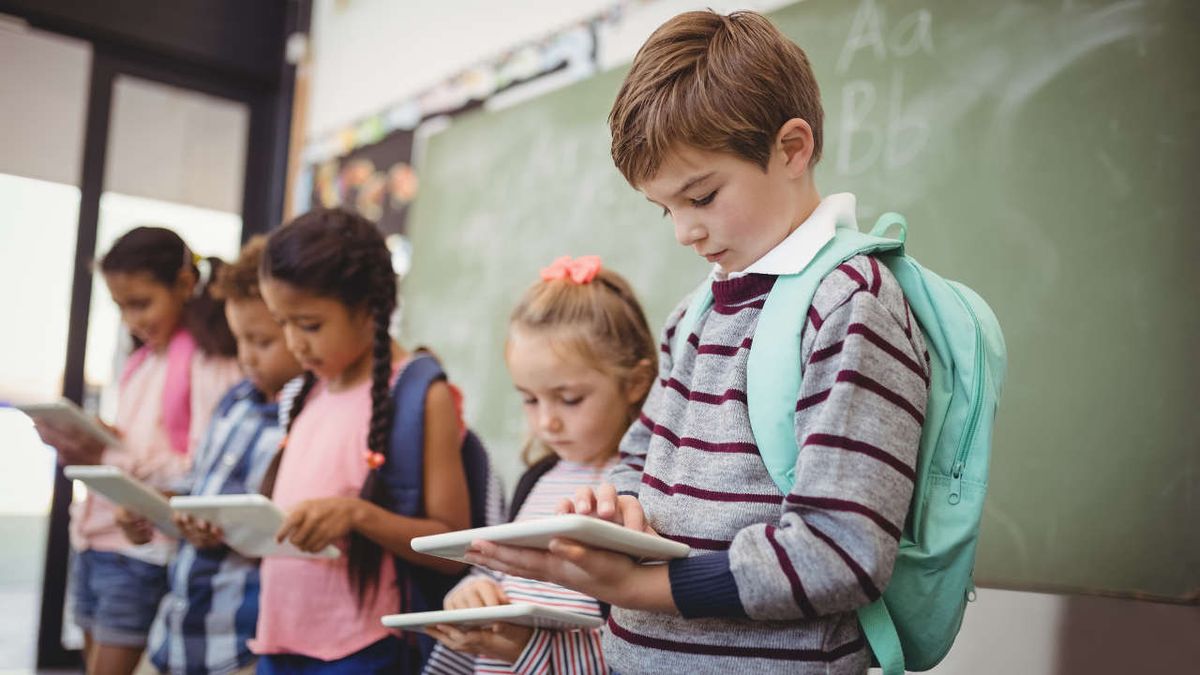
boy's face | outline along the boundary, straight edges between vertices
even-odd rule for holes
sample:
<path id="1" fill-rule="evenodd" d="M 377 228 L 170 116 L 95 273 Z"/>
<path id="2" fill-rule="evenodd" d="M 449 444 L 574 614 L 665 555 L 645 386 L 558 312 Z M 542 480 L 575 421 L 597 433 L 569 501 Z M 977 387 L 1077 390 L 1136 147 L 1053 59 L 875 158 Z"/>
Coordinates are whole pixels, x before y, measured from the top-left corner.
<path id="1" fill-rule="evenodd" d="M 797 208 L 796 172 L 789 169 L 785 153 L 780 150 L 773 151 L 766 172 L 756 164 L 729 153 L 715 152 L 681 146 L 666 157 L 657 174 L 637 187 L 649 200 L 661 207 L 674 223 L 675 237 L 679 243 L 690 248 L 726 273 L 742 271 L 763 256 L 790 234 L 804 218 Z"/>
<path id="2" fill-rule="evenodd" d="M 287 347 L 282 329 L 273 318 L 262 300 L 253 298 L 226 300 L 225 311 L 230 328 L 237 342 L 238 360 L 245 374 L 257 388 L 269 397 L 273 397 L 287 381 L 302 373 L 301 367 Z"/>

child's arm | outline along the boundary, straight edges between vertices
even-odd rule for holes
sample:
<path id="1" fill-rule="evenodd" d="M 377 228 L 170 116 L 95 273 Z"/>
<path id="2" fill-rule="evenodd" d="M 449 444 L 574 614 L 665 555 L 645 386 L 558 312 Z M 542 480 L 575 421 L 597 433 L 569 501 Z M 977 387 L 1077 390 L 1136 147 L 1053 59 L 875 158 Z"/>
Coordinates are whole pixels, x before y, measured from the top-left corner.
<path id="1" fill-rule="evenodd" d="M 800 448 L 795 469 L 796 483 L 786 497 L 778 524 L 758 524 L 738 531 L 728 551 L 671 562 L 669 583 L 683 617 L 742 616 L 765 620 L 807 618 L 853 610 L 878 598 L 890 579 L 910 499 L 928 389 L 924 341 L 894 279 L 871 260 L 858 258 L 842 266 L 854 269 L 831 273 L 834 284 L 862 281 L 842 293 L 841 304 L 817 302 L 832 295 L 819 289 L 813 305 L 821 319 L 808 325 L 815 337 L 803 352 L 807 360 L 796 408 L 797 442 Z"/>
<path id="2" fill-rule="evenodd" d="M 299 504 L 288 516 L 276 539 L 280 541 L 287 539 L 303 550 L 316 552 L 356 530 L 388 551 L 409 561 L 446 574 L 462 572 L 464 564 L 424 555 L 411 550 L 411 538 L 467 529 L 470 525 L 469 498 L 461 455 L 460 427 L 449 386 L 444 382 L 436 382 L 428 389 L 425 414 L 425 451 L 424 474 L 425 518 L 415 518 L 398 515 L 364 499 L 338 497 L 310 500 Z"/>

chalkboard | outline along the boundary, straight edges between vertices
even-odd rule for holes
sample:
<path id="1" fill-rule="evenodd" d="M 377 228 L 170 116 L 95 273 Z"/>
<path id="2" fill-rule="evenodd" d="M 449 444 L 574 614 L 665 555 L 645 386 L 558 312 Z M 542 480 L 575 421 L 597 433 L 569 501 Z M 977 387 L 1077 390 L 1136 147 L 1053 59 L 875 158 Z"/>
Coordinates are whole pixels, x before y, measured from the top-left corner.
<path id="1" fill-rule="evenodd" d="M 849 190 L 859 195 L 860 222 L 892 209 L 908 215 L 910 252 L 929 267 L 975 288 L 992 304 L 1006 332 L 1010 361 L 1007 388 L 1002 398 L 976 576 L 980 585 L 1193 602 L 1200 600 L 1200 443 L 1197 384 L 1200 367 L 1200 229 L 1192 223 L 1200 208 L 1200 4 L 1188 0 L 1017 2 L 963 1 L 807 0 L 771 15 L 809 54 L 822 87 L 826 115 L 824 156 L 816 175 L 823 194 Z M 504 111 L 466 115 L 429 140 L 419 167 L 423 187 L 411 223 L 415 260 L 404 286 L 406 341 L 434 346 L 468 394 L 468 418 L 491 444 L 512 484 L 524 430 L 519 404 L 505 373 L 502 350 L 508 311 L 541 266 L 560 254 L 597 254 L 633 282 L 655 325 L 705 274 L 707 266 L 673 241 L 671 226 L 611 166 L 605 118 L 624 71 L 608 72 Z"/>

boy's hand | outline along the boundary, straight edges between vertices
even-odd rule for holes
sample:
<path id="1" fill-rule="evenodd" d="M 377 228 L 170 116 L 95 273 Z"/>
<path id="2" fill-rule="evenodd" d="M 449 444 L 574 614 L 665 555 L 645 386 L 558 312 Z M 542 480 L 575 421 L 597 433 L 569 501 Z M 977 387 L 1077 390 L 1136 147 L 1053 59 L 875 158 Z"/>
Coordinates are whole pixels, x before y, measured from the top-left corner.
<path id="1" fill-rule="evenodd" d="M 610 484 L 602 484 L 594 491 L 589 487 L 578 488 L 574 499 L 562 499 L 557 513 L 562 514 L 574 513 L 597 517 L 623 526 L 627 528 L 652 534 L 657 534 L 646 522 L 644 511 L 636 497 L 629 495 L 618 495 L 614 486 Z"/>
<path id="2" fill-rule="evenodd" d="M 462 628 L 446 624 L 427 627 L 425 632 L 454 651 L 500 660 L 510 664 L 515 663 L 521 656 L 533 634 L 532 629 L 510 623 L 496 623 L 487 628 Z"/>
<path id="3" fill-rule="evenodd" d="M 172 519 L 185 539 L 194 547 L 200 550 L 216 548 L 224 544 L 223 533 L 220 527 L 208 521 L 184 513 L 175 513 Z"/>
<path id="4" fill-rule="evenodd" d="M 639 565 L 626 555 L 584 545 L 568 539 L 556 538 L 551 540 L 548 551 L 503 545 L 480 540 L 473 541 L 466 555 L 467 562 L 512 575 L 555 583 L 619 607 L 667 613 L 677 613 L 670 587 L 666 565 Z"/>
<path id="5" fill-rule="evenodd" d="M 362 501 L 356 498 L 332 497 L 304 501 L 288 514 L 283 525 L 275 538 L 279 542 L 289 541 L 302 551 L 313 553 L 319 552 L 331 544 L 348 536 L 353 529 L 358 518 Z"/>
<path id="6" fill-rule="evenodd" d="M 443 603 L 446 610 L 450 610 L 511 604 L 509 600 L 498 583 L 489 578 L 481 577 L 480 578 L 467 582 L 445 596 Z"/>
<path id="7" fill-rule="evenodd" d="M 152 539 L 154 530 L 153 525 L 146 519 L 135 513 L 123 507 L 116 507 L 115 521 L 122 531 L 125 537 L 132 543 L 136 545 L 146 544 Z"/>

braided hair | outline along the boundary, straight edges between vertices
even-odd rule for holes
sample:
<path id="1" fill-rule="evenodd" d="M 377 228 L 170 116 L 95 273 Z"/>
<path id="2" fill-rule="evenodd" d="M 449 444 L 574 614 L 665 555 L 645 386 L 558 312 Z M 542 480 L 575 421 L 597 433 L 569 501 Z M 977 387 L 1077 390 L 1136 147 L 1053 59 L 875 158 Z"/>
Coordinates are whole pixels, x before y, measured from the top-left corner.
<path id="1" fill-rule="evenodd" d="M 390 391 L 392 343 L 388 328 L 396 305 L 397 285 L 390 254 L 379 230 L 365 218 L 342 209 L 318 209 L 300 216 L 273 232 L 267 242 L 259 272 L 260 277 L 279 281 L 313 294 L 338 300 L 348 308 L 367 308 L 373 320 L 373 331 L 371 396 L 372 406 L 368 435 L 368 449 L 387 456 L 394 404 Z M 384 551 L 379 545 L 356 531 L 351 531 L 348 553 L 348 573 L 361 607 L 377 587 Z M 386 491 L 377 468 L 372 467 L 359 494 L 364 499 L 382 506 L 385 502 Z M 316 376 L 306 371 L 303 383 L 292 404 L 287 429 L 289 434 L 315 384 Z M 279 462 L 286 447 L 285 441 L 263 481 L 263 494 L 271 495 Z"/>

